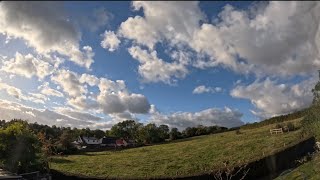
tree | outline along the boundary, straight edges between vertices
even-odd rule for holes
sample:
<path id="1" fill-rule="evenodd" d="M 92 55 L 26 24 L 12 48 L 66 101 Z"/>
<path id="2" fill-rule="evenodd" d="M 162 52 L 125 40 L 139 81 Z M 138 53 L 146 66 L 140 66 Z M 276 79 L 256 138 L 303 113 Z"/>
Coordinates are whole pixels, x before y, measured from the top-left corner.
<path id="1" fill-rule="evenodd" d="M 313 101 L 313 105 L 320 105 L 320 70 L 318 71 L 319 73 L 319 80 L 318 82 L 312 90 L 312 92 L 314 96 Z"/>
<path id="2" fill-rule="evenodd" d="M 39 158 L 38 154 L 40 151 L 40 146 L 38 142 L 37 138 L 33 132 L 29 128 L 27 122 L 20 122 L 16 121 L 11 123 L 5 128 L 0 129 L 0 159 L 5 168 L 12 172 L 20 173 L 25 172 L 33 171 L 34 170 L 38 170 L 42 168 L 39 162 Z"/>
<path id="3" fill-rule="evenodd" d="M 207 130 L 206 127 L 202 126 L 204 125 L 199 125 L 196 129 L 195 135 L 198 136 L 202 135 L 206 135 L 207 134 Z"/>
<path id="4" fill-rule="evenodd" d="M 161 140 L 164 141 L 164 140 L 169 138 L 170 136 L 169 135 L 169 131 L 170 131 L 168 126 L 166 125 L 160 125 L 158 129 L 159 129 L 159 133 L 161 133 L 159 135 Z"/>
<path id="5" fill-rule="evenodd" d="M 192 137 L 196 135 L 197 128 L 193 127 L 188 127 L 184 130 L 183 135 L 184 133 L 186 137 Z"/>
<path id="6" fill-rule="evenodd" d="M 160 134 L 161 134 L 158 128 L 155 124 L 151 123 L 148 124 L 142 128 L 140 128 L 139 137 L 140 137 L 140 141 L 142 141 L 147 144 L 160 142 L 163 140 L 160 138 Z"/>
<path id="7" fill-rule="evenodd" d="M 120 122 L 112 126 L 110 133 L 112 135 L 120 137 L 127 139 L 132 139 L 136 140 L 137 138 L 137 132 L 139 127 L 143 125 L 141 123 L 137 123 L 133 120 L 125 120 L 127 121 Z"/>
<path id="8" fill-rule="evenodd" d="M 75 152 L 77 150 L 72 143 L 72 136 L 70 132 L 70 130 L 64 130 L 60 137 L 59 136 L 59 141 L 56 142 L 56 149 L 57 153 L 63 152 L 65 154 L 69 154 Z"/>
<path id="9" fill-rule="evenodd" d="M 178 130 L 177 128 L 172 128 L 170 132 L 170 138 L 171 140 L 175 140 L 180 138 L 181 134 Z"/>
<path id="10" fill-rule="evenodd" d="M 44 170 L 48 171 L 46 172 L 50 171 L 50 167 L 49 165 L 50 161 L 50 157 L 52 154 L 52 149 L 53 143 L 52 145 L 51 139 L 47 139 L 46 136 L 46 134 L 42 132 L 39 132 L 37 136 L 38 136 L 38 139 L 41 145 L 41 161 L 43 165 Z"/>
<path id="11" fill-rule="evenodd" d="M 319 115 L 320 109 L 320 70 L 319 73 L 319 80 L 315 86 L 312 90 L 314 96 L 312 106 L 307 110 L 306 115 L 302 121 L 303 131 L 304 134 L 310 134 L 314 136 L 318 139 L 320 139 L 320 113 Z"/>
<path id="12" fill-rule="evenodd" d="M 99 139 L 105 136 L 105 132 L 101 130 L 97 130 L 99 129 L 93 131 L 94 137 L 98 138 Z"/>

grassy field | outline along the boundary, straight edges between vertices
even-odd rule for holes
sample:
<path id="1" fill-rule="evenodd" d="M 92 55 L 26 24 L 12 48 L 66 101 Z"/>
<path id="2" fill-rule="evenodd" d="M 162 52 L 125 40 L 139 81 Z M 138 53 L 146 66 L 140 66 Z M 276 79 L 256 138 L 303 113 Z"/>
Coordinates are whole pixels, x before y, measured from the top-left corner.
<path id="1" fill-rule="evenodd" d="M 320 155 L 319 153 L 315 155 L 315 156 L 311 161 L 307 162 L 296 168 L 290 172 L 284 175 L 278 177 L 276 180 L 288 180 L 286 179 L 295 180 L 302 180 L 306 179 L 311 180 L 319 180 L 320 178 Z"/>
<path id="2" fill-rule="evenodd" d="M 115 151 L 88 153 L 81 155 L 73 155 L 65 157 L 54 157 L 50 168 L 63 172 L 81 175 L 100 177 L 129 178 L 143 178 L 185 176 L 199 174 L 209 172 L 210 170 L 220 168 L 223 162 L 227 162 L 231 165 L 241 164 L 255 160 L 271 154 L 284 148 L 289 145 L 297 142 L 300 138 L 300 130 L 282 134 L 274 135 L 270 135 L 269 129 L 274 128 L 275 124 L 259 128 L 247 130 L 241 130 L 239 135 L 234 131 L 218 134 L 196 137 L 173 142 L 171 143 L 131 149 L 120 151 Z M 299 119 L 294 121 L 297 125 L 300 123 Z"/>

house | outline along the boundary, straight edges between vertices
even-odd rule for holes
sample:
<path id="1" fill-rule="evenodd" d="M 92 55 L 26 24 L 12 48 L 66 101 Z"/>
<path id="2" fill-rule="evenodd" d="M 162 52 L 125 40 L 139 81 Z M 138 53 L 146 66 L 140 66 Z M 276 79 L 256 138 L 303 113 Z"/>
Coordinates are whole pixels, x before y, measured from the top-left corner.
<path id="1" fill-rule="evenodd" d="M 119 138 L 115 137 L 103 137 L 101 141 L 101 144 L 99 144 L 103 147 L 115 147 L 116 145 L 116 140 Z"/>
<path id="2" fill-rule="evenodd" d="M 104 137 L 100 139 L 99 139 L 92 137 L 79 136 L 77 140 L 72 143 L 79 149 L 81 149 L 89 147 L 92 148 L 97 148 L 102 147 L 100 148 L 107 147 L 121 147 L 134 146 L 135 144 L 133 140 L 126 140 L 122 138 L 116 137 Z"/>
<path id="3" fill-rule="evenodd" d="M 77 140 L 73 143 L 77 146 L 81 146 L 82 148 L 91 147 L 99 147 L 101 143 L 102 139 L 98 139 L 94 137 L 79 136 Z"/>
<path id="4" fill-rule="evenodd" d="M 116 141 L 116 145 L 120 147 L 126 147 L 127 146 L 127 142 L 122 138 L 121 139 L 117 139 Z"/>

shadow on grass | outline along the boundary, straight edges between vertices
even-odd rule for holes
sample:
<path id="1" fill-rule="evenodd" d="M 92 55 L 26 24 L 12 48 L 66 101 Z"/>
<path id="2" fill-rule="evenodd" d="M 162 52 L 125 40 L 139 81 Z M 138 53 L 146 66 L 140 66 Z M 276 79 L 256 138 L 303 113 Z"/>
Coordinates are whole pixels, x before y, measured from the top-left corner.
<path id="1" fill-rule="evenodd" d="M 72 161 L 70 160 L 57 158 L 53 158 L 52 157 L 51 162 L 56 163 L 72 163 Z"/>
<path id="2" fill-rule="evenodd" d="M 74 155 L 78 155 L 91 156 L 97 156 L 94 154 L 90 154 L 90 152 L 79 152 Z M 100 152 L 98 151 L 91 151 L 94 152 Z"/>

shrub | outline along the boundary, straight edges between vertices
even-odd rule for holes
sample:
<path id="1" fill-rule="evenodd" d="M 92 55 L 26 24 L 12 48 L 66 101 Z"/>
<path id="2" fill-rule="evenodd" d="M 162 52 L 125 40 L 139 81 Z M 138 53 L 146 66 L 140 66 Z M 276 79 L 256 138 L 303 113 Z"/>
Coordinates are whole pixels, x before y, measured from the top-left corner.
<path id="1" fill-rule="evenodd" d="M 310 109 L 307 114 L 302 121 L 303 133 L 304 134 L 315 136 L 317 139 L 318 141 L 320 138 L 320 108 L 319 106 L 315 106 Z"/>
<path id="2" fill-rule="evenodd" d="M 294 131 L 295 129 L 295 127 L 293 123 L 292 122 L 288 122 L 286 125 L 289 131 Z"/>
<path id="3" fill-rule="evenodd" d="M 283 128 L 285 126 L 281 123 L 277 123 L 279 124 L 276 124 L 275 128 L 280 129 L 278 128 Z"/>
<path id="4" fill-rule="evenodd" d="M 241 133 L 239 129 L 234 132 L 238 135 L 243 133 L 242 132 Z"/>

